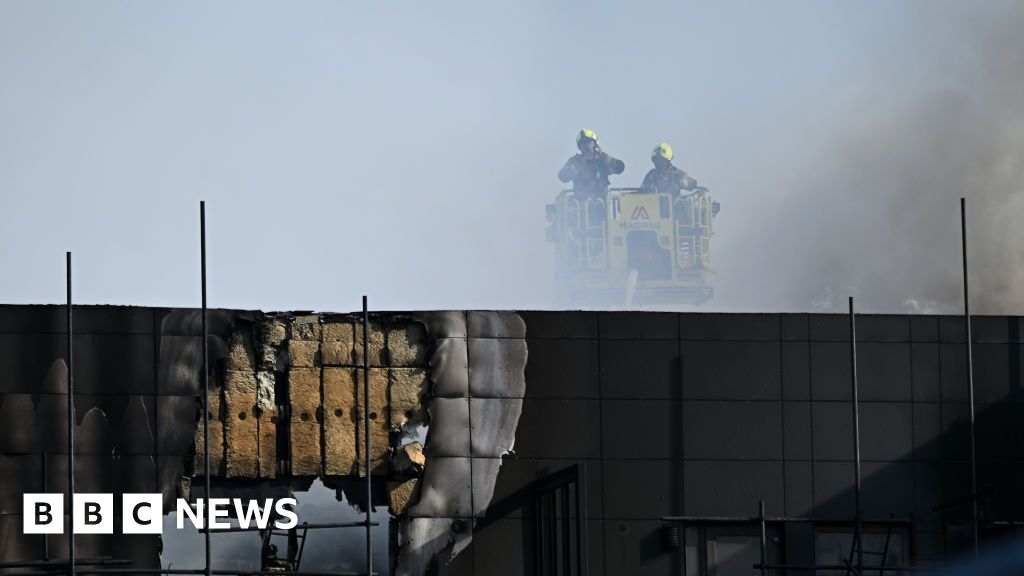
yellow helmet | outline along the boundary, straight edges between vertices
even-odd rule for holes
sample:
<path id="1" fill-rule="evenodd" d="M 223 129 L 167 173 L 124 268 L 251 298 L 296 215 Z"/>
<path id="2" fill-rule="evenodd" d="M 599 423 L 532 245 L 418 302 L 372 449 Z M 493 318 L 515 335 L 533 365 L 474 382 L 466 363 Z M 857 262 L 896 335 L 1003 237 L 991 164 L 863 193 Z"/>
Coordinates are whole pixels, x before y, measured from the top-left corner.
<path id="1" fill-rule="evenodd" d="M 669 144 L 663 142 L 654 148 L 651 156 L 652 160 L 657 157 L 661 157 L 670 162 L 673 158 L 673 153 L 672 149 Z"/>
<path id="2" fill-rule="evenodd" d="M 589 129 L 582 129 L 578 134 L 576 138 L 577 146 L 580 147 L 584 138 L 591 139 L 596 143 L 598 142 L 598 138 L 595 132 Z"/>

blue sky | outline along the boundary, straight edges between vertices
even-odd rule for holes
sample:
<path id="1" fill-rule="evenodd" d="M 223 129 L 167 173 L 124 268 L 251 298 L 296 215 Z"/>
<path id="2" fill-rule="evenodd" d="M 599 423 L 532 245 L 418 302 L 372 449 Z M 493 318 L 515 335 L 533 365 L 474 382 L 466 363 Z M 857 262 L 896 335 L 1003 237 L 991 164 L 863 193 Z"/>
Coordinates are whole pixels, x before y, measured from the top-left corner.
<path id="1" fill-rule="evenodd" d="M 11 1 L 0 3 L 0 261 L 5 271 L 0 287 L 0 302 L 62 302 L 64 250 L 74 251 L 77 297 L 81 302 L 171 306 L 198 305 L 198 201 L 208 202 L 210 306 L 273 309 L 354 310 L 365 292 L 376 309 L 481 308 L 550 308 L 553 294 L 552 249 L 544 240 L 544 207 L 561 187 L 554 174 L 574 149 L 574 133 L 584 126 L 597 130 L 604 148 L 627 163 L 616 185 L 636 185 L 649 167 L 648 150 L 663 139 L 674 145 L 679 165 L 708 187 L 723 205 L 713 248 L 719 273 L 718 298 L 704 309 L 808 310 L 832 306 L 814 291 L 794 296 L 785 284 L 806 271 L 796 264 L 822 257 L 813 238 L 793 236 L 782 268 L 764 266 L 763 216 L 806 221 L 790 186 L 820 165 L 820 155 L 851 129 L 950 91 L 973 93 L 949 67 L 971 62 L 970 42 L 937 40 L 964 22 L 995 17 L 1008 8 L 993 1 L 978 9 L 966 2 L 549 2 L 421 4 L 316 2 L 74 3 Z M 904 301 L 881 294 L 872 304 L 877 311 L 901 311 Z M 959 262 L 938 260 L 935 269 L 954 275 Z M 824 219 L 814 235 L 833 227 Z"/>

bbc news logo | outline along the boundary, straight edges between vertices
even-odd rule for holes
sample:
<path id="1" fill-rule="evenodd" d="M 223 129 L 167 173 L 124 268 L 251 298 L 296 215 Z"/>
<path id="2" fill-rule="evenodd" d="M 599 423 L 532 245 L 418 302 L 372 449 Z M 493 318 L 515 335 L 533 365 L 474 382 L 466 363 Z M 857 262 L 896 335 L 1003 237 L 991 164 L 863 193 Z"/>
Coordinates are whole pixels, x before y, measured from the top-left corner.
<path id="1" fill-rule="evenodd" d="M 274 512 L 278 518 L 274 523 L 275 528 L 285 530 L 295 527 L 299 522 L 295 510 L 297 503 L 294 498 L 255 500 L 244 501 L 238 498 L 212 498 L 207 502 L 198 498 L 194 509 L 186 499 L 178 498 L 176 505 L 176 529 L 184 529 L 187 521 L 199 530 L 208 523 L 210 531 L 233 528 L 228 519 L 232 510 L 240 528 L 249 528 L 251 524 L 260 529 L 267 529 Z M 163 496 L 158 493 L 127 493 L 122 495 L 121 534 L 162 534 Z M 75 534 L 114 534 L 114 495 L 102 493 L 75 493 L 73 500 L 73 529 Z M 64 494 L 26 493 L 23 497 L 23 533 L 28 534 L 63 534 L 64 530 Z"/>

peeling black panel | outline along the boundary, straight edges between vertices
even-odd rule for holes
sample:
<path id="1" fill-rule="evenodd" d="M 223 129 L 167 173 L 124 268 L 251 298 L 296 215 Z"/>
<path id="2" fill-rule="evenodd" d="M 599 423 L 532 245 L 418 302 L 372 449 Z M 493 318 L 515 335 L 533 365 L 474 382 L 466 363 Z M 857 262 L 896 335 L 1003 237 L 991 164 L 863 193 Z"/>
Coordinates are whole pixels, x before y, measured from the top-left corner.
<path id="1" fill-rule="evenodd" d="M 417 312 L 412 314 L 413 319 L 426 325 L 431 338 L 464 338 L 468 336 L 468 331 L 466 313 L 461 311 L 431 311 L 429 312 Z"/>
<path id="2" fill-rule="evenodd" d="M 783 421 L 784 455 L 787 460 L 811 460 L 813 455 L 812 446 L 811 405 L 807 402 L 783 402 Z"/>
<path id="3" fill-rule="evenodd" d="M 698 515 L 752 516 L 757 514 L 759 500 L 765 500 L 767 514 L 777 516 L 783 514 L 784 490 L 782 462 L 747 462 L 685 461 L 685 502 L 687 514 Z"/>
<path id="4" fill-rule="evenodd" d="M 917 402 L 939 402 L 941 398 L 941 386 L 939 345 L 934 343 L 915 343 L 911 345 L 912 369 L 911 379 L 913 400 Z"/>
<path id="5" fill-rule="evenodd" d="M 678 344 L 674 341 L 605 340 L 601 342 L 600 375 L 602 396 L 606 398 L 659 398 L 668 399 L 680 397 L 680 388 L 678 372 Z"/>
<path id="6" fill-rule="evenodd" d="M 780 402 L 749 402 L 689 401 L 684 406 L 683 419 L 685 453 L 687 458 L 706 459 L 781 460 L 783 455 L 782 412 Z M 663 432 L 671 434 L 670 427 Z"/>
<path id="7" fill-rule="evenodd" d="M 603 400 L 602 405 L 602 434 L 603 456 L 607 458 L 623 459 L 640 458 L 671 458 L 678 459 L 683 457 L 683 410 L 681 402 L 668 400 Z"/>
<path id="8" fill-rule="evenodd" d="M 599 330 L 601 339 L 667 339 L 676 340 L 679 336 L 678 318 L 676 314 L 668 313 L 642 312 L 601 312 L 599 316 Z"/>
<path id="9" fill-rule="evenodd" d="M 470 338 L 506 338 L 521 339 L 525 337 L 526 327 L 523 319 L 513 312 L 481 311 L 469 311 L 467 315 L 468 319 L 468 328 L 467 333 Z"/>
<path id="10" fill-rule="evenodd" d="M 465 398 L 436 398 L 431 401 L 428 409 L 430 414 L 430 426 L 424 451 L 428 459 L 443 457 L 470 457 L 470 436 L 464 433 L 470 426 L 469 400 Z M 428 469 L 432 464 L 428 463 Z"/>
<path id="11" fill-rule="evenodd" d="M 508 440 L 514 438 L 522 410 L 523 399 L 510 398 L 506 399 L 474 397 L 470 399 L 471 425 L 469 437 L 471 444 L 471 455 L 475 458 L 499 458 L 509 450 L 511 444 Z"/>
<path id="12" fill-rule="evenodd" d="M 594 339 L 598 337 L 598 317 L 596 312 L 570 311 L 547 312 L 543 311 L 525 311 L 519 313 L 526 325 L 526 336 L 528 340 L 553 338 L 564 339 Z"/>
<path id="13" fill-rule="evenodd" d="M 785 515 L 793 517 L 811 517 L 814 513 L 812 463 L 808 461 L 786 461 L 784 465 L 785 485 Z"/>
<path id="14" fill-rule="evenodd" d="M 533 398 L 598 398 L 600 393 L 599 386 L 599 370 L 600 362 L 598 341 L 577 339 L 536 339 L 527 341 L 529 357 L 525 370 L 525 381 L 538 383 L 527 388 L 527 395 Z"/>
<path id="15" fill-rule="evenodd" d="M 461 458 L 432 457 L 430 463 L 425 470 L 419 502 L 411 508 L 409 515 L 413 517 L 446 518 L 468 518 L 472 517 L 471 498 L 470 458 Z"/>
<path id="16" fill-rule="evenodd" d="M 157 452 L 162 455 L 189 455 L 194 454 L 194 440 L 198 421 L 201 416 L 201 399 L 193 396 L 156 396 L 157 425 Z"/>
<path id="17" fill-rule="evenodd" d="M 525 340 L 507 339 L 485 339 L 475 338 L 468 341 L 470 395 L 475 398 L 521 398 L 525 397 L 526 385 L 524 374 L 524 368 L 527 363 L 527 346 Z"/>
<path id="18" fill-rule="evenodd" d="M 912 428 L 913 412 L 911 403 L 896 403 L 862 402 L 860 406 L 861 458 L 866 461 L 888 461 L 911 460 L 913 455 L 913 437 Z"/>
<path id="19" fill-rule="evenodd" d="M 680 343 L 683 397 L 687 399 L 704 400 L 778 400 L 781 396 L 780 344 L 776 342 L 694 342 Z"/>
<path id="20" fill-rule="evenodd" d="M 679 314 L 680 325 L 679 330 L 680 338 L 684 340 L 739 341 L 770 341 L 774 342 L 780 340 L 780 317 L 775 314 Z"/>
<path id="21" fill-rule="evenodd" d="M 460 398 L 469 397 L 468 347 L 466 338 L 443 338 L 434 341 L 429 361 L 429 371 L 428 376 L 432 384 L 432 396 L 436 398 Z"/>
<path id="22" fill-rule="evenodd" d="M 812 407 L 813 447 L 814 458 L 818 460 L 853 460 L 853 425 L 852 404 L 847 402 L 813 402 Z"/>
<path id="23" fill-rule="evenodd" d="M 781 342 L 781 358 L 783 398 L 787 400 L 810 400 L 810 348 L 808 342 Z"/>
<path id="24" fill-rule="evenodd" d="M 516 434 L 515 452 L 522 458 L 596 458 L 600 456 L 601 423 L 599 401 L 586 399 L 570 400 L 528 399 L 524 401 L 523 410 Z"/>

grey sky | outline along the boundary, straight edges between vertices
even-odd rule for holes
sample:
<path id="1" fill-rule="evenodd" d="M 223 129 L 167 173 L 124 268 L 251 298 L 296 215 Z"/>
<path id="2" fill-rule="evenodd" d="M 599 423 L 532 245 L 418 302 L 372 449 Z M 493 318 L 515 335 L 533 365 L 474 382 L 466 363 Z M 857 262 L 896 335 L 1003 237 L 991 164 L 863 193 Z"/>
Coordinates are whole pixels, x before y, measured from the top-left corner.
<path id="1" fill-rule="evenodd" d="M 959 26 L 1019 16 L 1010 4 L 955 2 L 468 2 L 450 3 L 256 2 L 9 2 L 0 3 L 0 266 L 0 302 L 62 302 L 64 250 L 74 251 L 77 297 L 81 302 L 171 306 L 198 305 L 198 200 L 207 200 L 210 306 L 273 309 L 350 310 L 366 292 L 377 309 L 474 308 L 548 308 L 553 300 L 552 249 L 544 240 L 544 206 L 561 189 L 554 173 L 574 150 L 574 135 L 582 126 L 597 130 L 604 148 L 627 163 L 616 185 L 637 185 L 649 167 L 648 150 L 664 139 L 675 147 L 678 164 L 707 186 L 723 205 L 713 245 L 719 296 L 703 310 L 834 310 L 830 289 L 864 294 L 871 310 L 902 312 L 908 299 L 939 300 L 927 285 L 907 284 L 904 292 L 874 296 L 869 286 L 893 275 L 886 269 L 868 280 L 849 265 L 832 272 L 840 282 L 793 291 L 816 273 L 803 263 L 835 260 L 830 252 L 850 244 L 827 239 L 846 211 L 810 209 L 794 190 L 856 126 L 889 125 L 888 116 L 951 92 L 974 96 L 959 70 L 972 68 L 974 42 Z M 950 200 L 940 242 L 958 249 L 957 206 Z M 957 258 L 908 258 L 935 268 L 942 279 L 956 278 Z M 988 311 L 1014 312 L 1001 300 Z M 905 145 L 925 149 L 927 144 L 910 138 Z"/>

